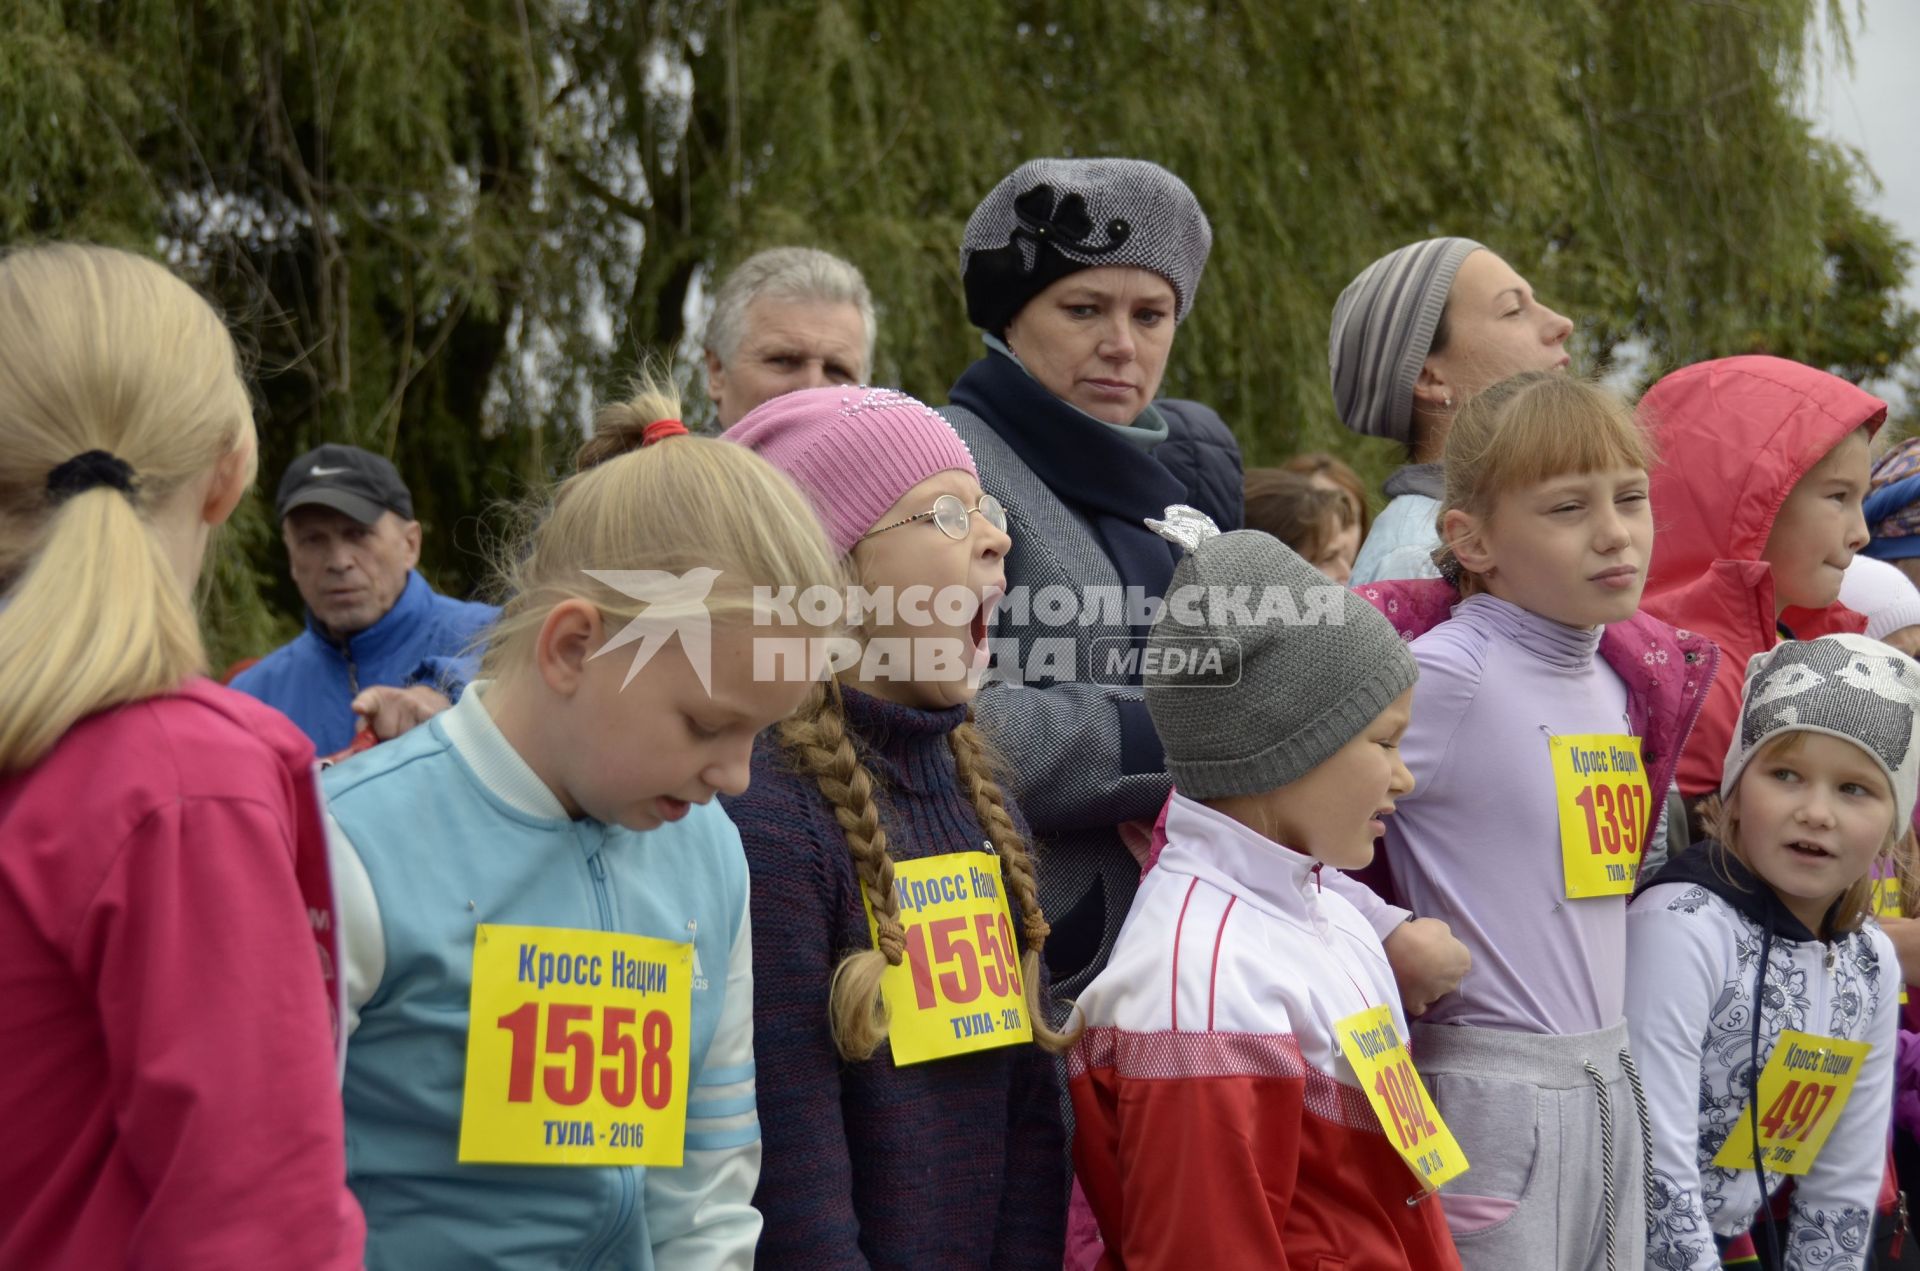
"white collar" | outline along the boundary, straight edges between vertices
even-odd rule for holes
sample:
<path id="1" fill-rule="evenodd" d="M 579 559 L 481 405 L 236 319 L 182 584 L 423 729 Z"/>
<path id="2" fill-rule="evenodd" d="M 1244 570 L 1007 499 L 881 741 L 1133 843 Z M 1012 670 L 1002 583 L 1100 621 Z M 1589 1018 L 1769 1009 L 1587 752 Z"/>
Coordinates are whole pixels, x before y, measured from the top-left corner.
<path id="1" fill-rule="evenodd" d="M 1175 791 L 1169 806 L 1166 823 L 1167 842 L 1158 863 L 1177 872 L 1197 876 L 1273 911 L 1297 915 L 1306 913 L 1320 887 L 1320 860 L 1278 844 L 1237 821 Z"/>
<path id="2" fill-rule="evenodd" d="M 483 784 L 508 805 L 531 816 L 556 820 L 570 819 L 558 798 L 506 738 L 485 708 L 482 698 L 493 682 L 489 680 L 471 681 L 456 704 L 439 718 L 450 743 Z"/>

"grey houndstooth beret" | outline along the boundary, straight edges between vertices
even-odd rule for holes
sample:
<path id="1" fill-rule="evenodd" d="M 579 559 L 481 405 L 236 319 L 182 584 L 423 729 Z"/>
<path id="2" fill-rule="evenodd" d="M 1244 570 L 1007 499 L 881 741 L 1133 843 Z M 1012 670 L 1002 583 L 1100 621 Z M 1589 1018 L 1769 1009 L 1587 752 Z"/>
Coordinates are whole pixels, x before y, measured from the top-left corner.
<path id="1" fill-rule="evenodd" d="M 1031 298 L 1060 279 L 1083 269 L 1117 265 L 1143 268 L 1164 277 L 1175 291 L 1177 321 L 1189 312 L 1212 243 L 1211 227 L 1193 192 L 1179 178 L 1158 164 L 1136 159 L 1031 159 L 1000 182 L 975 209 L 965 229 L 960 259 L 970 321 L 982 329 L 998 335 Z"/>

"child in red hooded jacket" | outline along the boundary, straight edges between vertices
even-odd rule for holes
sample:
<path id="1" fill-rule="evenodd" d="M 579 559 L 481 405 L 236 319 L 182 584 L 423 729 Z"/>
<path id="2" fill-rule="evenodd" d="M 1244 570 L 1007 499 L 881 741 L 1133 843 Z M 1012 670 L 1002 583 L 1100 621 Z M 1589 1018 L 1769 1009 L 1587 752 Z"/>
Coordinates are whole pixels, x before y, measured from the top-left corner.
<path id="1" fill-rule="evenodd" d="M 310 743 L 278 712 L 203 678 L 205 657 L 191 600 L 212 530 L 230 515 L 254 478 L 256 446 L 251 407 L 230 334 L 208 304 L 159 264 L 119 250 L 47 244 L 0 256 L 0 627 L 0 1094 L 0 1267 L 85 1271 L 111 1267 L 337 1271 L 360 1267 L 365 1224 L 346 1186 L 331 885 Z"/>
<path id="2" fill-rule="evenodd" d="M 1652 471 L 1651 502 L 1658 533 L 1641 608 L 1657 618 L 1712 639 L 1723 651 L 1725 672 L 1716 678 L 1679 763 L 1675 780 L 1689 807 L 1717 789 L 1740 702 L 1741 672 L 1750 658 L 1787 638 L 1807 639 L 1836 632 L 1864 632 L 1866 619 L 1837 603 L 1842 577 L 1854 554 L 1869 541 L 1861 506 L 1869 483 L 1869 441 L 1886 417 L 1886 403 L 1837 376 L 1785 359 L 1757 355 L 1711 360 L 1670 373 L 1648 390 L 1639 405 L 1663 462 Z"/>

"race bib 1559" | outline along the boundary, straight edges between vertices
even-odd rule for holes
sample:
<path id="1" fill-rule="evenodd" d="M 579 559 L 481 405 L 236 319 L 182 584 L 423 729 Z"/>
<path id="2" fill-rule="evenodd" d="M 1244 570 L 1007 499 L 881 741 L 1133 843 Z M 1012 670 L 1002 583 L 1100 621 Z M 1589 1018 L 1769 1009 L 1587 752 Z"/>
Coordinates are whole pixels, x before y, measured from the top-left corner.
<path id="1" fill-rule="evenodd" d="M 906 957 L 883 975 L 882 992 L 890 1014 L 889 1041 L 895 1064 L 905 1065 L 1028 1041 L 1033 1037 L 998 857 L 982 852 L 964 852 L 895 863 L 894 886 L 906 939 Z M 868 905 L 869 930 L 877 941 L 877 924 Z"/>

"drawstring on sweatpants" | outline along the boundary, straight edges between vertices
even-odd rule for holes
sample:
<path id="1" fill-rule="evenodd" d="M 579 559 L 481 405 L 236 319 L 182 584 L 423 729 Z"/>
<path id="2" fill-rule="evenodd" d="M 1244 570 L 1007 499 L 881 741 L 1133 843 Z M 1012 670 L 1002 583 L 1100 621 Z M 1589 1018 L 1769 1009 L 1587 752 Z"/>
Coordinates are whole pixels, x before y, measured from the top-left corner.
<path id="1" fill-rule="evenodd" d="M 1582 1061 L 1594 1089 L 1600 1113 L 1602 1160 L 1603 1209 L 1608 1271 L 1618 1271 L 1616 1230 L 1617 1206 L 1615 1190 L 1614 1129 L 1612 1105 L 1605 1078 L 1591 1061 Z"/>
<path id="2" fill-rule="evenodd" d="M 1648 1216 L 1658 1209 L 1656 1196 L 1651 1146 L 1651 1131 L 1649 1111 L 1642 1084 L 1629 1050 L 1623 1047 L 1619 1053 L 1619 1058 L 1634 1096 L 1642 1140 L 1644 1163 L 1643 1188 Z"/>

